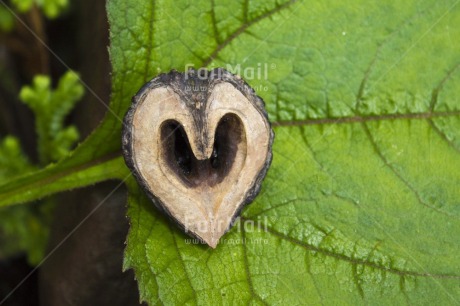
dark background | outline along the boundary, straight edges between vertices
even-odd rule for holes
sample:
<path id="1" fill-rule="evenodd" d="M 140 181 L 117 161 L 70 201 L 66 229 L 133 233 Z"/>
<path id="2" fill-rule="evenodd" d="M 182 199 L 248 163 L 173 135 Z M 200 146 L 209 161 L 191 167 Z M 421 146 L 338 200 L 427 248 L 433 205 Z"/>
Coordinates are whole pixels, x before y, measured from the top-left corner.
<path id="1" fill-rule="evenodd" d="M 128 221 L 125 216 L 126 191 L 121 187 L 59 247 L 2 305 L 139 305 L 139 298 L 133 271 L 122 272 L 122 262 L 125 238 L 128 230 Z M 71 0 L 69 9 L 56 20 L 47 20 L 37 8 L 19 16 L 66 65 L 80 74 L 83 81 L 108 105 L 110 98 L 110 64 L 108 56 L 109 36 L 104 0 Z M 24 151 L 32 161 L 37 162 L 36 139 L 33 113 L 17 98 L 22 85 L 30 84 L 35 74 L 49 74 L 54 83 L 68 70 L 26 27 L 16 20 L 16 27 L 12 33 L 0 33 L 0 62 L 7 70 L 0 82 L 0 136 L 13 135 L 19 138 Z M 107 182 L 94 186 L 57 195 L 57 206 L 48 247 L 48 251 L 53 249 L 111 192 L 118 182 Z M 82 140 L 99 124 L 107 109 L 90 91 L 85 89 L 85 95 L 68 118 L 68 123 L 76 124 Z M 13 258 L 0 261 L 0 301 L 35 268 L 28 265 L 24 254 Z"/>

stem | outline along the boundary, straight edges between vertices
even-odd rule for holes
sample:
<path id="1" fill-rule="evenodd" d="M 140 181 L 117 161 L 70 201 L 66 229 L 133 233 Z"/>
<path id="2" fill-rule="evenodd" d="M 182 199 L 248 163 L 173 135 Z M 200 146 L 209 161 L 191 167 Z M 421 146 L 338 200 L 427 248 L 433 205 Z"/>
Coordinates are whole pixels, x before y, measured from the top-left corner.
<path id="1" fill-rule="evenodd" d="M 40 73 L 45 74 L 49 74 L 50 70 L 50 64 L 49 53 L 45 46 L 48 40 L 45 29 L 44 20 L 43 16 L 38 7 L 34 4 L 32 8 L 28 13 L 30 21 L 30 25 L 32 30 L 39 38 L 39 40 L 35 40 L 35 44 L 37 48 L 40 68 Z"/>

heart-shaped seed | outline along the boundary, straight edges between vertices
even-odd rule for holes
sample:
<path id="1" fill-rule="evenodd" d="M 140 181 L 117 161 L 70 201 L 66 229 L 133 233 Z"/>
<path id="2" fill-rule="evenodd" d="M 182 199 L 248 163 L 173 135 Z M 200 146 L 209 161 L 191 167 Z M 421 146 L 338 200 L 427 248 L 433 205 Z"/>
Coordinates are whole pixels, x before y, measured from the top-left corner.
<path id="1" fill-rule="evenodd" d="M 139 183 L 156 206 L 178 223 L 189 235 L 196 237 L 215 248 L 220 238 L 230 227 L 244 205 L 252 201 L 258 193 L 272 158 L 271 148 L 274 136 L 262 101 L 250 86 L 239 77 L 221 68 L 209 71 L 192 69 L 184 73 L 173 71 L 158 76 L 145 85 L 133 98 L 133 102 L 124 119 L 123 138 L 123 153 L 126 162 Z"/>

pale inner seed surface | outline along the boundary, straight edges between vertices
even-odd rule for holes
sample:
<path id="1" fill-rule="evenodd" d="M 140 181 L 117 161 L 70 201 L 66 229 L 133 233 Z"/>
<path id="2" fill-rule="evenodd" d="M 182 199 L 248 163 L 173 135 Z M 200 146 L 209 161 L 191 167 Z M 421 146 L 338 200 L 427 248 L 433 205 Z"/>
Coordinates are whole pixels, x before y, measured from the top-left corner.
<path id="1" fill-rule="evenodd" d="M 229 83 L 220 83 L 215 86 L 206 105 L 206 119 L 205 133 L 199 134 L 194 128 L 194 122 L 191 114 L 178 95 L 171 89 L 167 87 L 156 88 L 150 91 L 145 98 L 138 106 L 133 117 L 132 134 L 133 155 L 136 168 L 147 183 L 150 190 L 166 207 L 173 217 L 180 221 L 185 227 L 213 247 L 217 245 L 218 240 L 225 232 L 238 208 L 245 198 L 247 191 L 252 187 L 257 176 L 264 166 L 269 149 L 270 126 L 263 116 L 242 93 Z M 240 120 L 243 127 L 243 138 L 238 144 L 238 148 L 230 169 L 223 180 L 212 186 L 204 182 L 192 187 L 184 183 L 164 157 L 167 152 L 163 152 L 164 148 L 161 132 L 161 126 L 165 121 L 173 120 L 181 124 L 187 136 L 192 152 L 198 160 L 209 159 L 213 151 L 214 135 L 220 120 L 227 114 L 235 114 Z M 206 137 L 208 146 L 200 150 L 198 149 Z"/>

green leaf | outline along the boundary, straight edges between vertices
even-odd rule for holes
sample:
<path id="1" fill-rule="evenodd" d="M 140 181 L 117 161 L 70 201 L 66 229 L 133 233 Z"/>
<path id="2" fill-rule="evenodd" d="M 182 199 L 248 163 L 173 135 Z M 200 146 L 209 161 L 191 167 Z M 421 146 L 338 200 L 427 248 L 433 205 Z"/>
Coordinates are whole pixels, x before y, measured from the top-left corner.
<path id="1" fill-rule="evenodd" d="M 19 173 L 25 173 L 31 171 L 35 168 L 23 153 L 18 139 L 12 136 L 6 136 L 0 143 L 0 179 L 13 177 Z"/>
<path id="2" fill-rule="evenodd" d="M 55 193 L 86 186 L 99 182 L 112 179 L 124 180 L 129 174 L 122 157 L 117 154 L 110 154 L 86 163 L 85 158 L 92 157 L 84 154 L 72 155 L 61 163 L 51 165 L 45 169 L 25 175 L 0 185 L 0 207 L 16 204 L 28 202 L 46 197 Z"/>
<path id="3" fill-rule="evenodd" d="M 32 7 L 34 3 L 34 0 L 11 0 L 11 2 L 20 13 L 24 13 L 30 10 Z"/>
<path id="4" fill-rule="evenodd" d="M 22 252 L 27 252 L 28 259 L 31 264 L 38 264 L 44 253 L 49 230 L 49 226 L 52 214 L 51 213 L 52 204 L 46 203 L 36 204 L 38 203 L 33 203 L 24 206 L 10 207 L 0 210 L 0 245 L 2 246 L 0 250 L 0 260 L 16 255 Z M 9 179 L 21 173 L 27 173 L 35 168 L 29 161 L 22 152 L 19 142 L 15 137 L 7 136 L 0 143 L 0 180 Z"/>
<path id="5" fill-rule="evenodd" d="M 27 254 L 28 262 L 32 265 L 37 265 L 43 258 L 47 244 L 55 203 L 49 200 L 42 203 L 30 203 L 25 205 L 9 207 L 0 210 L 0 245 L 2 246 L 0 250 L 0 259 L 4 260 L 24 252 Z"/>
<path id="6" fill-rule="evenodd" d="M 32 8 L 34 4 L 41 8 L 43 11 L 44 15 L 51 19 L 57 18 L 69 5 L 68 0 L 11 0 L 12 3 L 16 8 L 19 12 L 24 13 L 28 12 Z"/>
<path id="7" fill-rule="evenodd" d="M 15 24 L 14 17 L 11 12 L 4 7 L 2 6 L 0 6 L 0 29 L 5 32 L 9 32 L 13 29 Z"/>
<path id="8" fill-rule="evenodd" d="M 129 107 L 132 91 L 113 91 L 110 107 L 103 100 L 99 101 L 107 107 L 108 111 L 103 121 L 91 135 L 72 152 L 55 164 L 50 164 L 45 168 L 29 174 L 7 181 L 0 180 L 0 207 L 41 199 L 54 193 L 85 186 L 110 179 L 124 179 L 130 174 L 121 157 L 121 134 L 122 118 Z M 49 86 L 44 78 L 39 78 L 33 89 L 25 89 L 22 94 L 24 99 L 30 99 L 34 106 L 33 96 L 39 94 L 44 96 L 45 102 L 50 98 L 43 94 Z M 71 91 L 65 84 L 60 84 L 54 94 L 59 96 L 62 92 Z M 72 141 L 72 130 L 64 130 L 68 135 L 63 135 L 67 141 Z M 57 135 L 57 144 L 61 143 L 62 138 Z M 36 101 L 38 105 L 43 101 Z M 63 142 L 64 147 L 67 142 Z M 58 151 L 54 152 L 63 154 Z"/>
<path id="9" fill-rule="evenodd" d="M 35 124 L 38 137 L 38 150 L 41 163 L 46 165 L 51 161 L 55 161 L 67 156 L 71 148 L 79 137 L 78 131 L 72 126 L 64 128 L 63 124 L 66 117 L 74 107 L 77 101 L 83 96 L 84 90 L 79 81 L 79 77 L 74 71 L 69 71 L 62 76 L 56 89 L 53 92 L 50 87 L 51 81 L 48 76 L 40 75 L 34 77 L 33 86 L 24 86 L 21 90 L 19 98 L 33 110 L 35 117 Z"/>
<path id="10" fill-rule="evenodd" d="M 386 305 L 403 304 L 426 305 L 454 305 L 460 298 L 459 283 L 460 185 L 460 105 L 458 95 L 460 88 L 460 26 L 460 5 L 458 1 L 230 1 L 148 1 L 110 0 L 108 6 L 111 30 L 114 100 L 119 107 L 145 82 L 161 71 L 184 70 L 186 66 L 223 66 L 240 72 L 264 99 L 275 128 L 274 160 L 259 197 L 243 211 L 244 219 L 227 234 L 215 250 L 196 244 L 156 211 L 133 180 L 129 181 L 129 215 L 131 222 L 123 268 L 134 268 L 142 299 L 150 304 L 267 304 Z M 257 75 L 257 67 L 266 67 Z"/>
<path id="11" fill-rule="evenodd" d="M 79 187 L 114 178 L 123 179 L 127 172 L 119 153 L 115 151 L 109 153 L 100 147 L 111 148 L 108 140 L 104 138 L 103 125 L 101 125 L 101 138 L 92 137 L 86 142 L 90 145 L 80 147 L 76 152 L 69 154 L 69 150 L 79 138 L 78 132 L 74 126 L 63 127 L 65 118 L 83 94 L 83 87 L 80 83 L 78 75 L 70 71 L 61 77 L 55 91 L 50 89 L 51 82 L 49 76 L 38 76 L 34 78 L 33 87 L 26 86 L 21 89 L 20 98 L 31 107 L 37 117 L 35 121 L 38 134 L 38 145 L 41 163 L 66 158 L 58 163 L 33 173 L 28 174 L 34 167 L 18 167 L 27 163 L 20 151 L 19 144 L 15 138 L 7 137 L 4 142 L 3 150 L 0 146 L 0 165 L 3 164 L 0 171 L 0 199 L 0 207 L 20 203 L 37 200 L 54 193 Z M 21 251 L 27 251 L 30 264 L 36 264 L 42 259 L 46 245 L 54 202 L 50 199 L 43 202 L 31 204 L 19 207 L 7 207 L 0 210 L 0 239 L 2 247 L 1 257 L 11 256 Z M 118 139 L 112 139 L 112 143 L 119 143 Z M 22 174 L 18 179 L 10 179 Z"/>
<path id="12" fill-rule="evenodd" d="M 61 12 L 61 11 L 65 10 L 68 6 L 69 5 L 68 0 L 37 0 L 38 4 L 43 7 L 44 14 L 49 18 L 52 19 L 58 17 Z"/>
<path id="13" fill-rule="evenodd" d="M 9 135 L 0 144 L 0 181 L 8 182 L 0 187 L 0 243 L 1 247 L 0 254 L 0 260 L 23 252 L 27 252 L 29 264 L 36 265 L 41 261 L 44 255 L 52 218 L 52 212 L 56 203 L 51 198 L 39 203 L 35 202 L 19 206 L 9 206 L 15 204 L 34 201 L 57 192 L 84 186 L 111 179 L 125 179 L 129 174 L 121 157 L 116 153 L 86 162 L 81 158 L 88 157 L 83 154 L 78 155 L 73 154 L 67 159 L 43 169 L 15 179 L 18 174 L 23 174 L 36 169 L 29 162 L 22 153 L 17 139 Z M 91 154 L 89 149 L 85 154 Z"/>

